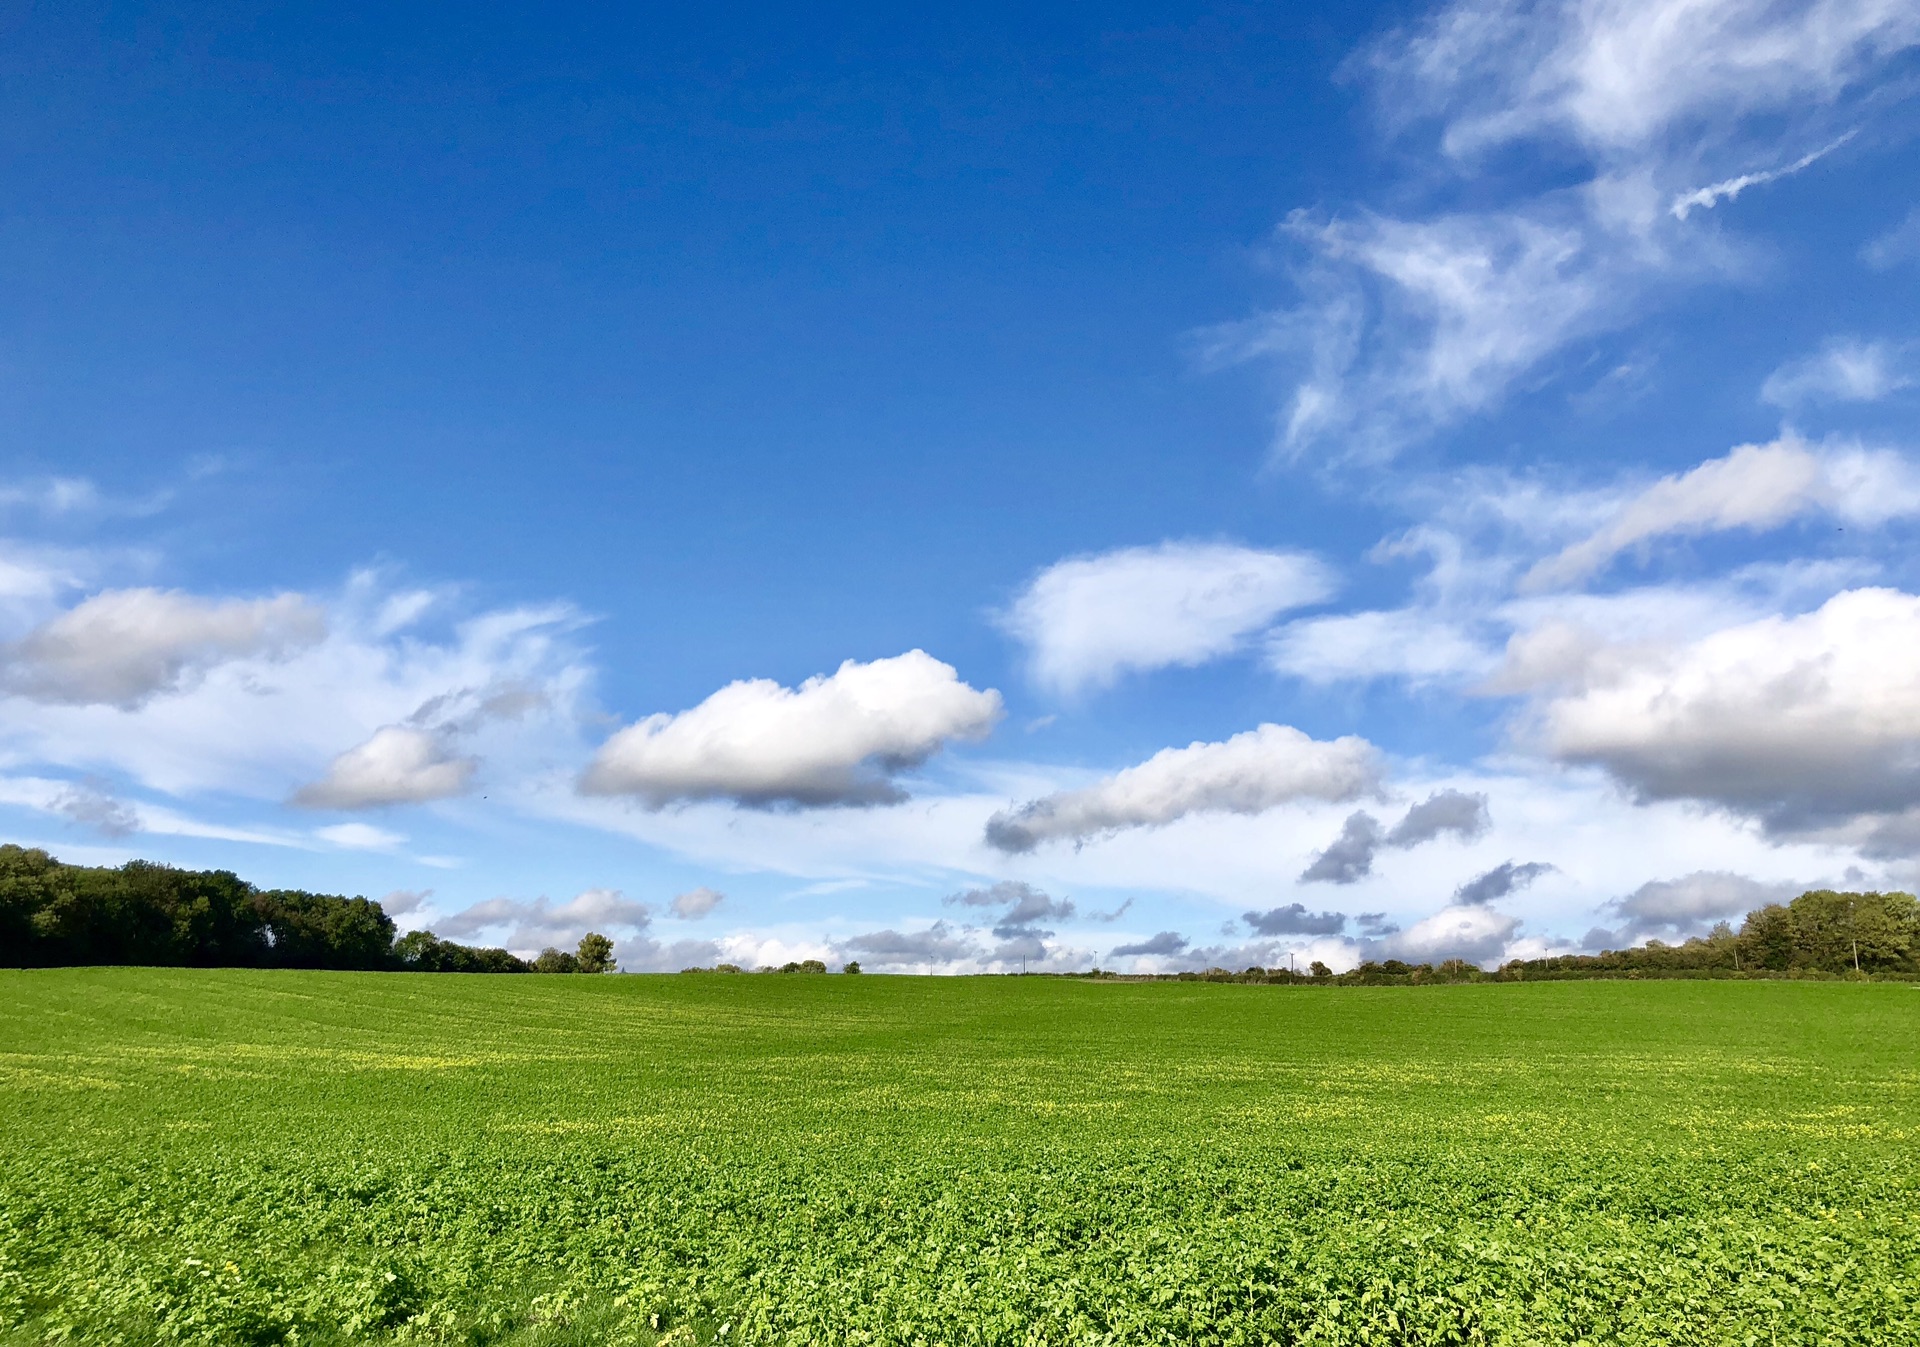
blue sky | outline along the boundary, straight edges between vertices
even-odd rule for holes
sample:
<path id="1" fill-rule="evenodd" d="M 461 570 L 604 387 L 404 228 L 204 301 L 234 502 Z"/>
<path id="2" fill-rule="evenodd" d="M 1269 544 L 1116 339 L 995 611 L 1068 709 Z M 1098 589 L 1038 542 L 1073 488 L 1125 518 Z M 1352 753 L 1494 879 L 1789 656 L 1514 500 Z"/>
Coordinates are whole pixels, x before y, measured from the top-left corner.
<path id="1" fill-rule="evenodd" d="M 1893 0 L 1459 2 L 1440 6 L 678 10 L 58 7 L 12 19 L 5 44 L 0 330 L 0 813 L 7 835 L 71 859 L 230 867 L 260 883 L 383 895 L 404 925 L 525 949 L 609 929 L 630 969 L 816 956 L 908 971 L 1505 956 L 1684 935 L 1811 883 L 1913 887 L 1920 834 L 1920 609 L 1912 558 L 1920 372 L 1920 17 Z"/>

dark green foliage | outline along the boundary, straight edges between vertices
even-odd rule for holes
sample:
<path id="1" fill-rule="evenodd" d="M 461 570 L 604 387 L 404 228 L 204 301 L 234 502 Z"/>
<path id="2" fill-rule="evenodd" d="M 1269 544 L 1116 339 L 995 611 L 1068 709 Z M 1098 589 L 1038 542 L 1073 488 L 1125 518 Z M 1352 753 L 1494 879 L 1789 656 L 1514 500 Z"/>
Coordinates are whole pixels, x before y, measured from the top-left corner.
<path id="1" fill-rule="evenodd" d="M 271 952 L 267 961 L 278 967 L 381 970 L 392 965 L 395 925 L 378 904 L 361 897 L 346 899 L 297 891 L 275 890 L 253 894 L 252 905 L 263 925 Z"/>
<path id="2" fill-rule="evenodd" d="M 469 947 L 441 939 L 426 931 L 412 931 L 394 942 L 393 951 L 396 966 L 403 971 L 475 973 L 529 972 L 532 966 L 503 949 Z"/>
<path id="3" fill-rule="evenodd" d="M 0 907 L 8 914 L 0 926 L 8 938 L 0 959 L 17 967 L 77 964 L 129 964 L 198 966 L 257 965 L 267 961 L 270 949 L 252 887 L 227 871 L 191 872 L 137 860 L 115 869 L 63 865 L 45 852 L 10 845 L 0 846 Z"/>
<path id="4" fill-rule="evenodd" d="M 191 872 L 140 860 L 115 868 L 66 865 L 40 850 L 0 844 L 0 966 L 25 967 L 120 965 L 495 972 L 524 970 L 526 965 L 503 950 L 470 950 L 419 931 L 395 942 L 395 925 L 376 901 L 292 890 L 258 890 L 228 871 Z"/>
<path id="5" fill-rule="evenodd" d="M 613 952 L 614 948 L 612 940 L 603 934 L 589 931 L 578 943 L 576 957 L 579 972 L 592 974 L 609 973 L 617 970 L 617 964 Z"/>
<path id="6" fill-rule="evenodd" d="M 1589 956 L 1566 956 L 1510 963 L 1501 972 L 1520 975 L 1591 976 L 1694 973 L 1743 974 L 1766 973 L 1904 975 L 1920 974 L 1920 904 L 1908 893 L 1814 891 L 1804 893 L 1787 904 L 1770 904 L 1749 913 L 1737 933 L 1723 922 L 1707 935 L 1672 946 L 1656 940 L 1634 948 Z"/>
<path id="7" fill-rule="evenodd" d="M 571 974 L 581 971 L 577 957 L 553 947 L 547 947 L 532 962 L 532 971 L 537 973 L 556 974 L 560 973 Z"/>

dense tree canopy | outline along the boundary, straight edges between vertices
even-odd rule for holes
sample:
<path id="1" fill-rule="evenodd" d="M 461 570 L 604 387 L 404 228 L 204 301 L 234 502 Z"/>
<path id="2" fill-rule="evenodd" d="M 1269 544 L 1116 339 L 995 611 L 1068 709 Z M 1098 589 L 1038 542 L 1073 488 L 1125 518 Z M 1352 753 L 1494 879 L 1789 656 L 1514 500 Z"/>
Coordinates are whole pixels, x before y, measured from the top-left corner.
<path id="1" fill-rule="evenodd" d="M 396 939 L 396 927 L 377 901 L 291 890 L 259 890 L 227 871 L 194 872 L 138 860 L 116 868 L 66 865 L 41 850 L 0 844 L 0 963 L 15 966 L 117 965 L 269 967 L 487 973 L 528 971 L 534 966 L 503 949 L 474 949 L 416 930 Z M 612 941 L 591 934 L 562 971 L 612 971 Z"/>
<path id="2" fill-rule="evenodd" d="M 1655 940 L 1634 948 L 1588 956 L 1562 956 L 1508 965 L 1516 971 L 1551 974 L 1600 974 L 1644 972 L 1728 971 L 1749 973 L 1920 974 L 1920 903 L 1909 893 L 1812 890 L 1785 904 L 1769 904 L 1749 913 L 1738 930 L 1723 922 L 1707 935 L 1674 946 Z"/>

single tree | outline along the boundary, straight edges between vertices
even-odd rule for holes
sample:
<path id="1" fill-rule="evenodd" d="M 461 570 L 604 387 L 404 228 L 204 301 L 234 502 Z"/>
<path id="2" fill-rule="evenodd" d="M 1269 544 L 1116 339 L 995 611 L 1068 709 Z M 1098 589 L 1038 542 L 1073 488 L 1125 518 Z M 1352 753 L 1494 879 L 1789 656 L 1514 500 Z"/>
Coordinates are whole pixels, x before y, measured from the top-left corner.
<path id="1" fill-rule="evenodd" d="M 607 973 L 617 971 L 617 963 L 613 956 L 613 941 L 601 933 L 588 932 L 579 942 L 576 957 L 579 971 L 583 973 Z"/>

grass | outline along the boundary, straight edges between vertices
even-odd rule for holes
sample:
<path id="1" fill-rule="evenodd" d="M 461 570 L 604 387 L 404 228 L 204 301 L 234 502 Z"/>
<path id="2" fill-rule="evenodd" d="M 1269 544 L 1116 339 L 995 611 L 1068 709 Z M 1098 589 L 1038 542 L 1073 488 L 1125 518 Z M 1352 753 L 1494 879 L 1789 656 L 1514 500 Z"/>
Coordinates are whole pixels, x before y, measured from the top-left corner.
<path id="1" fill-rule="evenodd" d="M 1377 989 L 816 976 L 512 977 L 90 969 L 0 973 L 0 1342 L 918 1343 L 1913 1343 L 1920 1340 L 1920 993 L 1908 986 L 1831 983 L 1598 982 Z"/>

